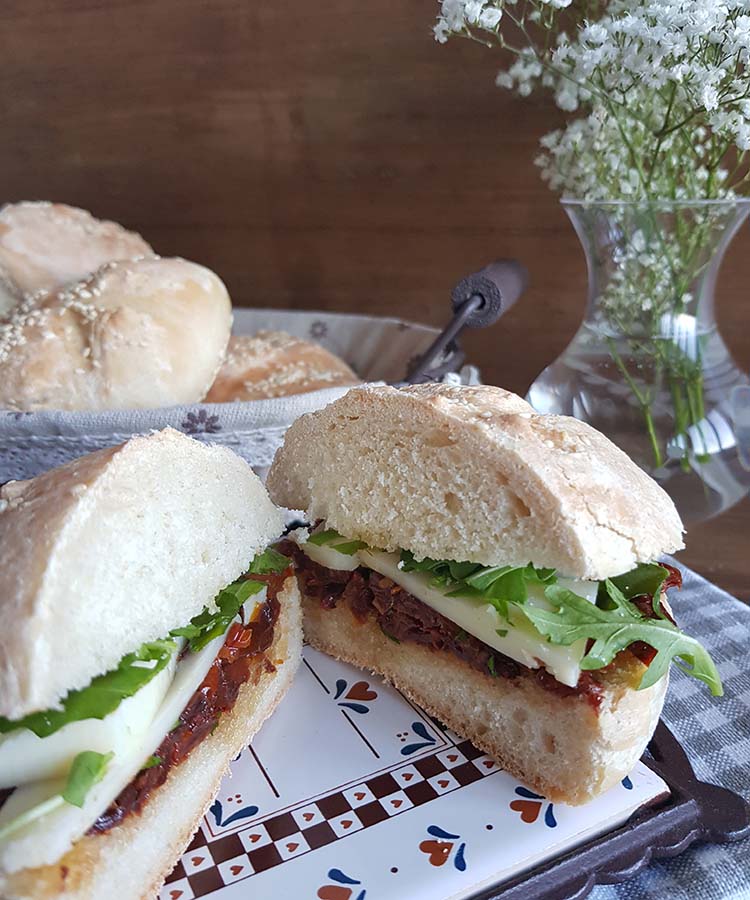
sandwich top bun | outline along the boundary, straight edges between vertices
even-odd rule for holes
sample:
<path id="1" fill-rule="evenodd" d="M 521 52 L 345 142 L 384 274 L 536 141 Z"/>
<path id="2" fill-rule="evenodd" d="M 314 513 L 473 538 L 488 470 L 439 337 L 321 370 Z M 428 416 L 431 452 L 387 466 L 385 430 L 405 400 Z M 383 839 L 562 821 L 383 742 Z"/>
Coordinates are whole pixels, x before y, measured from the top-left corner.
<path id="1" fill-rule="evenodd" d="M 430 384 L 398 389 L 388 387 L 356 388 L 322 410 L 302 417 L 291 426 L 269 472 L 267 486 L 275 503 L 308 512 L 310 520 L 321 519 L 344 535 L 384 550 L 408 549 L 419 559 L 429 556 L 492 565 L 533 563 L 571 577 L 598 580 L 628 571 L 636 564 L 682 548 L 682 523 L 669 496 L 608 439 L 588 425 L 570 417 L 537 414 L 522 398 L 494 386 L 464 387 Z"/>
<path id="2" fill-rule="evenodd" d="M 260 331 L 253 335 L 231 336 L 223 364 L 205 400 L 211 402 L 247 401 L 292 395 L 340 385 L 352 385 L 360 383 L 360 379 L 342 359 L 315 343 L 290 336 L 286 332 Z"/>
<path id="3" fill-rule="evenodd" d="M 231 328 L 231 303 L 223 282 L 211 270 L 181 259 L 150 258 L 108 263 L 87 279 L 61 290 L 25 299 L 5 323 L 0 323 L 0 408 L 27 411 L 47 409 L 86 410 L 153 407 L 196 402 L 203 397 L 220 366 Z"/>
<path id="4" fill-rule="evenodd" d="M 93 677 L 115 667 L 125 654 L 182 626 L 214 599 L 218 591 L 244 573 L 251 559 L 282 530 L 282 518 L 248 464 L 226 448 L 205 445 L 169 429 L 88 455 L 28 481 L 7 483 L 0 491 L 0 684 L 0 715 L 12 719 L 55 706 L 71 690 L 85 687 Z"/>
<path id="5" fill-rule="evenodd" d="M 0 315 L 6 314 L 23 294 L 44 290 L 55 290 L 68 283 L 80 280 L 111 260 L 128 259 L 153 253 L 152 247 L 140 236 L 113 222 L 98 220 L 87 211 L 66 205 L 46 202 L 22 202 L 3 206 L 0 210 Z"/>

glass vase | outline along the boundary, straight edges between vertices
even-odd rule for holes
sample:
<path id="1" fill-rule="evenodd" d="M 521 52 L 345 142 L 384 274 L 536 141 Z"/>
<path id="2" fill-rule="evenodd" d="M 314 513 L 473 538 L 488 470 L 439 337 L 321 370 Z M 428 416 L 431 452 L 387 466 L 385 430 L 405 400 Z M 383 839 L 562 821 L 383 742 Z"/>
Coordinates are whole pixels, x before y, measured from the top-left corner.
<path id="1" fill-rule="evenodd" d="M 716 278 L 726 248 L 750 212 L 750 201 L 606 202 L 562 201 L 586 254 L 589 284 L 587 310 L 578 332 L 560 357 L 543 371 L 529 389 L 528 400 L 540 412 L 572 415 L 589 423 L 613 440 L 670 493 L 686 523 L 713 516 L 740 500 L 750 490 L 750 453 L 746 431 L 750 416 L 748 377 L 737 367 L 716 327 L 714 296 Z"/>

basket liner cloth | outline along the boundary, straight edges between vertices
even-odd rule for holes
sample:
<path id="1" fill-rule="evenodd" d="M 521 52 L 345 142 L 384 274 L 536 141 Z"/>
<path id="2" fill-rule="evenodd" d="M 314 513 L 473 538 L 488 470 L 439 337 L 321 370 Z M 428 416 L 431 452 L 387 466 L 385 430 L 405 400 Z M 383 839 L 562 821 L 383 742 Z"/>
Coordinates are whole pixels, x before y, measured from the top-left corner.
<path id="1" fill-rule="evenodd" d="M 261 472 L 269 466 L 288 426 L 300 415 L 323 407 L 346 392 L 349 387 L 334 387 L 280 398 L 243 402 L 207 404 L 201 403 L 163 408 L 93 412 L 42 411 L 29 413 L 0 410 L 0 483 L 12 479 L 29 478 L 84 454 L 125 441 L 133 435 L 170 426 L 199 439 L 225 445 L 236 451 Z M 253 333 L 261 329 L 282 330 L 298 337 L 314 340 L 343 358 L 367 382 L 402 380 L 412 361 L 426 350 L 438 333 L 436 329 L 395 319 L 335 313 L 237 309 L 234 318 L 234 334 Z"/>

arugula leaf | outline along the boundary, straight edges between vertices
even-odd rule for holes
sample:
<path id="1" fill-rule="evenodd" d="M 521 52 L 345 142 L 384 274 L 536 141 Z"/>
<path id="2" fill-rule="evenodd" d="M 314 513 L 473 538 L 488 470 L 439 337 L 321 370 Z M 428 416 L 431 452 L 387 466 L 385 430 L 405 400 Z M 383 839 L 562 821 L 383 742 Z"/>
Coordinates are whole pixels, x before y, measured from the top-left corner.
<path id="1" fill-rule="evenodd" d="M 307 542 L 319 546 L 325 545 L 338 538 L 343 540 L 343 536 L 334 529 L 326 529 L 309 535 Z"/>
<path id="2" fill-rule="evenodd" d="M 662 612 L 660 601 L 662 587 L 669 573 L 667 569 L 660 565 L 653 563 L 649 564 L 640 564 L 634 569 L 627 573 L 609 579 L 610 583 L 616 586 L 629 601 L 637 596 L 648 595 L 652 597 L 652 609 L 660 618 L 667 619 L 666 615 Z M 600 595 L 604 587 L 604 593 L 608 594 L 606 587 L 607 582 L 600 582 Z"/>
<path id="3" fill-rule="evenodd" d="M 443 589 L 447 597 L 474 598 L 490 604 L 509 622 L 509 605 L 517 607 L 546 639 L 554 644 L 569 645 L 581 639 L 594 642 L 581 662 L 581 668 L 587 670 L 601 668 L 611 663 L 617 653 L 640 640 L 657 651 L 645 674 L 639 688 L 649 687 L 665 674 L 672 660 L 687 673 L 705 682 L 717 697 L 723 693 L 717 670 L 709 655 L 699 642 L 681 632 L 661 611 L 660 595 L 668 570 L 657 564 L 641 564 L 632 571 L 600 583 L 596 605 L 557 584 L 556 570 L 524 566 L 482 566 L 478 564 L 426 558 L 418 562 L 409 551 L 401 550 L 400 565 L 401 570 L 425 573 L 430 576 L 430 586 Z M 529 584 L 543 584 L 545 596 L 555 608 L 548 610 L 527 604 Z M 647 618 L 630 600 L 645 594 L 651 596 L 658 619 Z"/>
<path id="4" fill-rule="evenodd" d="M 400 557 L 400 568 L 407 573 L 411 571 L 430 573 L 430 586 L 447 589 L 447 597 L 475 598 L 490 604 L 508 621 L 508 603 L 525 604 L 528 598 L 528 583 L 549 584 L 556 582 L 555 569 L 538 569 L 530 564 L 522 566 L 495 566 L 489 567 L 474 563 L 432 559 L 416 560 L 411 552 L 402 550 Z"/>
<path id="5" fill-rule="evenodd" d="M 171 630 L 169 638 L 145 643 L 136 651 L 123 657 L 116 668 L 93 679 L 87 687 L 70 692 L 62 702 L 62 709 L 50 709 L 34 713 L 15 721 L 0 716 L 0 735 L 24 727 L 41 738 L 47 737 L 71 722 L 87 719 L 102 719 L 117 708 L 122 701 L 135 694 L 165 668 L 177 648 L 175 637 L 186 637 L 191 651 L 201 650 L 212 640 L 225 632 L 248 598 L 262 591 L 265 586 L 262 582 L 253 580 L 237 580 L 219 592 L 213 609 L 207 607 L 185 626 Z M 284 571 L 290 563 L 287 557 L 270 548 L 253 558 L 249 571 L 256 574 L 265 574 Z"/>
<path id="6" fill-rule="evenodd" d="M 93 751 L 83 751 L 75 757 L 68 774 L 65 786 L 62 792 L 63 799 L 71 805 L 81 808 L 90 789 L 101 780 L 105 773 L 109 763 L 114 756 L 112 752 L 104 754 Z"/>
<path id="7" fill-rule="evenodd" d="M 142 767 L 141 771 L 149 769 L 160 765 L 164 761 L 157 755 L 151 755 L 146 761 Z"/>
<path id="8" fill-rule="evenodd" d="M 368 546 L 366 543 L 360 540 L 352 540 L 348 541 L 345 541 L 341 543 L 332 544 L 332 548 L 337 552 L 350 556 L 359 550 L 364 549 Z"/>
<path id="9" fill-rule="evenodd" d="M 686 672 L 707 684 L 715 696 L 722 696 L 723 690 L 718 672 L 708 653 L 699 642 L 680 631 L 668 620 L 646 618 L 623 594 L 612 581 L 608 579 L 605 588 L 614 605 L 613 609 L 603 609 L 570 591 L 553 584 L 545 589 L 545 596 L 554 608 L 550 610 L 529 606 L 519 607 L 536 629 L 553 643 L 567 646 L 579 640 L 594 641 L 579 665 L 583 671 L 598 669 L 611 663 L 618 652 L 638 641 L 643 641 L 656 651 L 656 655 L 646 670 L 638 689 L 644 689 L 656 683 L 667 671 L 672 660 L 682 660 L 690 666 L 677 664 Z"/>
<path id="10" fill-rule="evenodd" d="M 290 559 L 269 546 L 263 553 L 257 555 L 251 562 L 248 572 L 252 574 L 266 574 L 275 573 L 279 574 L 285 571 L 291 563 Z"/>
<path id="11" fill-rule="evenodd" d="M 102 719 L 116 708 L 122 700 L 133 695 L 157 675 L 169 662 L 176 649 L 176 642 L 167 639 L 146 643 L 135 652 L 123 657 L 117 668 L 94 678 L 87 687 L 70 692 L 62 702 L 62 709 L 51 709 L 30 714 L 21 719 L 13 721 L 0 717 L 0 734 L 20 728 L 28 729 L 41 738 L 47 737 L 71 722 L 86 719 Z"/>
<path id="12" fill-rule="evenodd" d="M 381 623 L 380 629 L 384 636 L 393 642 L 397 644 L 402 643 L 395 636 L 391 634 L 384 628 Z"/>
<path id="13" fill-rule="evenodd" d="M 309 536 L 307 542 L 318 546 L 329 545 L 337 552 L 350 556 L 359 550 L 367 547 L 366 542 L 359 540 L 352 540 L 346 538 L 334 529 L 327 529 L 325 530 L 313 533 Z"/>
<path id="14" fill-rule="evenodd" d="M 220 591 L 216 598 L 216 609 L 205 609 L 191 620 L 189 624 L 170 632 L 171 636 L 188 638 L 190 650 L 196 652 L 204 648 L 210 641 L 224 633 L 249 597 L 262 591 L 265 587 L 265 583 L 254 580 L 238 580 Z"/>

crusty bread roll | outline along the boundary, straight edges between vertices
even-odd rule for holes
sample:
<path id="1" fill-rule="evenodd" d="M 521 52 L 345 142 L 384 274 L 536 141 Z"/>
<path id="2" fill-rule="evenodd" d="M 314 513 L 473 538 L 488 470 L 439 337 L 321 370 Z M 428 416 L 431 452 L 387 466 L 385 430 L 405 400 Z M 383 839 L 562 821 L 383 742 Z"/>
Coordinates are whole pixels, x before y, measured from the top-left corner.
<path id="1" fill-rule="evenodd" d="M 223 364 L 212 386 L 205 398 L 206 402 L 248 401 L 299 394 L 330 387 L 359 384 L 360 380 L 344 361 L 318 344 L 290 336 L 286 332 L 260 331 L 253 335 L 235 335 L 230 338 Z"/>
<path id="2" fill-rule="evenodd" d="M 247 463 L 226 448 L 204 445 L 170 428 L 147 437 L 135 437 L 119 447 L 99 451 L 26 482 L 9 482 L 0 489 L 0 598 L 0 715 L 13 719 L 56 705 L 69 690 L 84 687 L 95 675 L 113 668 L 126 653 L 148 641 L 158 639 L 202 610 L 218 591 L 245 571 L 251 558 L 282 530 L 282 518 Z"/>
<path id="3" fill-rule="evenodd" d="M 427 384 L 397 390 L 389 387 L 356 388 L 323 410 L 299 418 L 288 431 L 266 482 L 273 499 L 284 507 L 307 510 L 310 520 L 322 519 L 341 533 L 387 551 L 407 547 L 415 556 L 467 560 L 486 565 L 535 565 L 554 568 L 566 576 L 597 580 L 628 571 L 639 562 L 682 548 L 682 524 L 669 496 L 616 446 L 587 424 L 569 417 L 536 414 L 523 399 L 494 386 L 458 387 Z"/>
<path id="4" fill-rule="evenodd" d="M 87 410 L 154 407 L 196 402 L 203 397 L 220 366 L 231 328 L 231 303 L 223 283 L 211 270 L 181 259 L 151 258 L 108 263 L 86 280 L 59 291 L 27 298 L 0 327 L 0 408 L 24 411 L 48 409 Z"/>
<path id="5" fill-rule="evenodd" d="M 65 205 L 46 202 L 22 202 L 3 206 L 0 210 L 0 316 L 6 314 L 24 294 L 41 290 L 52 291 L 88 276 L 106 262 L 153 254 L 152 248 L 141 236 L 124 228 L 115 222 L 98 220 L 85 210 Z"/>
<path id="6" fill-rule="evenodd" d="M 310 645 L 338 659 L 382 675 L 410 699 L 498 761 L 501 767 L 551 800 L 578 806 L 620 781 L 638 761 L 658 721 L 668 684 L 666 676 L 647 690 L 636 690 L 645 667 L 634 657 L 606 673 L 599 712 L 579 696 L 557 696 L 532 679 L 521 679 L 513 683 L 475 670 L 448 652 L 437 652 L 419 644 L 393 642 L 372 620 L 362 624 L 346 606 L 325 611 L 316 601 L 303 597 L 304 633 Z"/>
<path id="7" fill-rule="evenodd" d="M 426 385 L 397 389 L 386 387 L 355 388 L 326 408 L 299 418 L 290 428 L 268 474 L 267 486 L 275 503 L 306 512 L 309 522 L 321 521 L 314 534 L 296 530 L 283 548 L 296 558 L 307 641 L 322 651 L 386 677 L 410 698 L 496 759 L 500 766 L 549 799 L 575 804 L 585 802 L 626 776 L 644 750 L 659 717 L 667 687 L 669 657 L 657 656 L 682 640 L 663 595 L 667 587 L 681 584 L 679 571 L 651 564 L 661 553 L 681 547 L 681 522 L 669 497 L 605 437 L 583 423 L 567 417 L 538 415 L 524 400 L 499 388 Z M 693 672 L 721 694 L 720 678 L 707 654 L 697 652 Z"/>
<path id="8" fill-rule="evenodd" d="M 166 782 L 153 792 L 141 813 L 130 817 L 106 834 L 87 836 L 78 841 L 73 849 L 54 865 L 22 871 L 0 881 L 0 896 L 5 900 L 97 900 L 114 895 L 120 900 L 150 900 L 156 893 L 199 825 L 233 759 L 247 744 L 274 709 L 290 685 L 301 658 L 302 636 L 298 592 L 293 580 L 288 578 L 280 595 L 281 611 L 276 625 L 274 641 L 266 656 L 276 664 L 276 672 L 261 668 L 258 683 L 248 682 L 242 687 L 232 710 L 222 716 L 215 731 L 198 744 L 183 763 L 172 769 Z"/>

